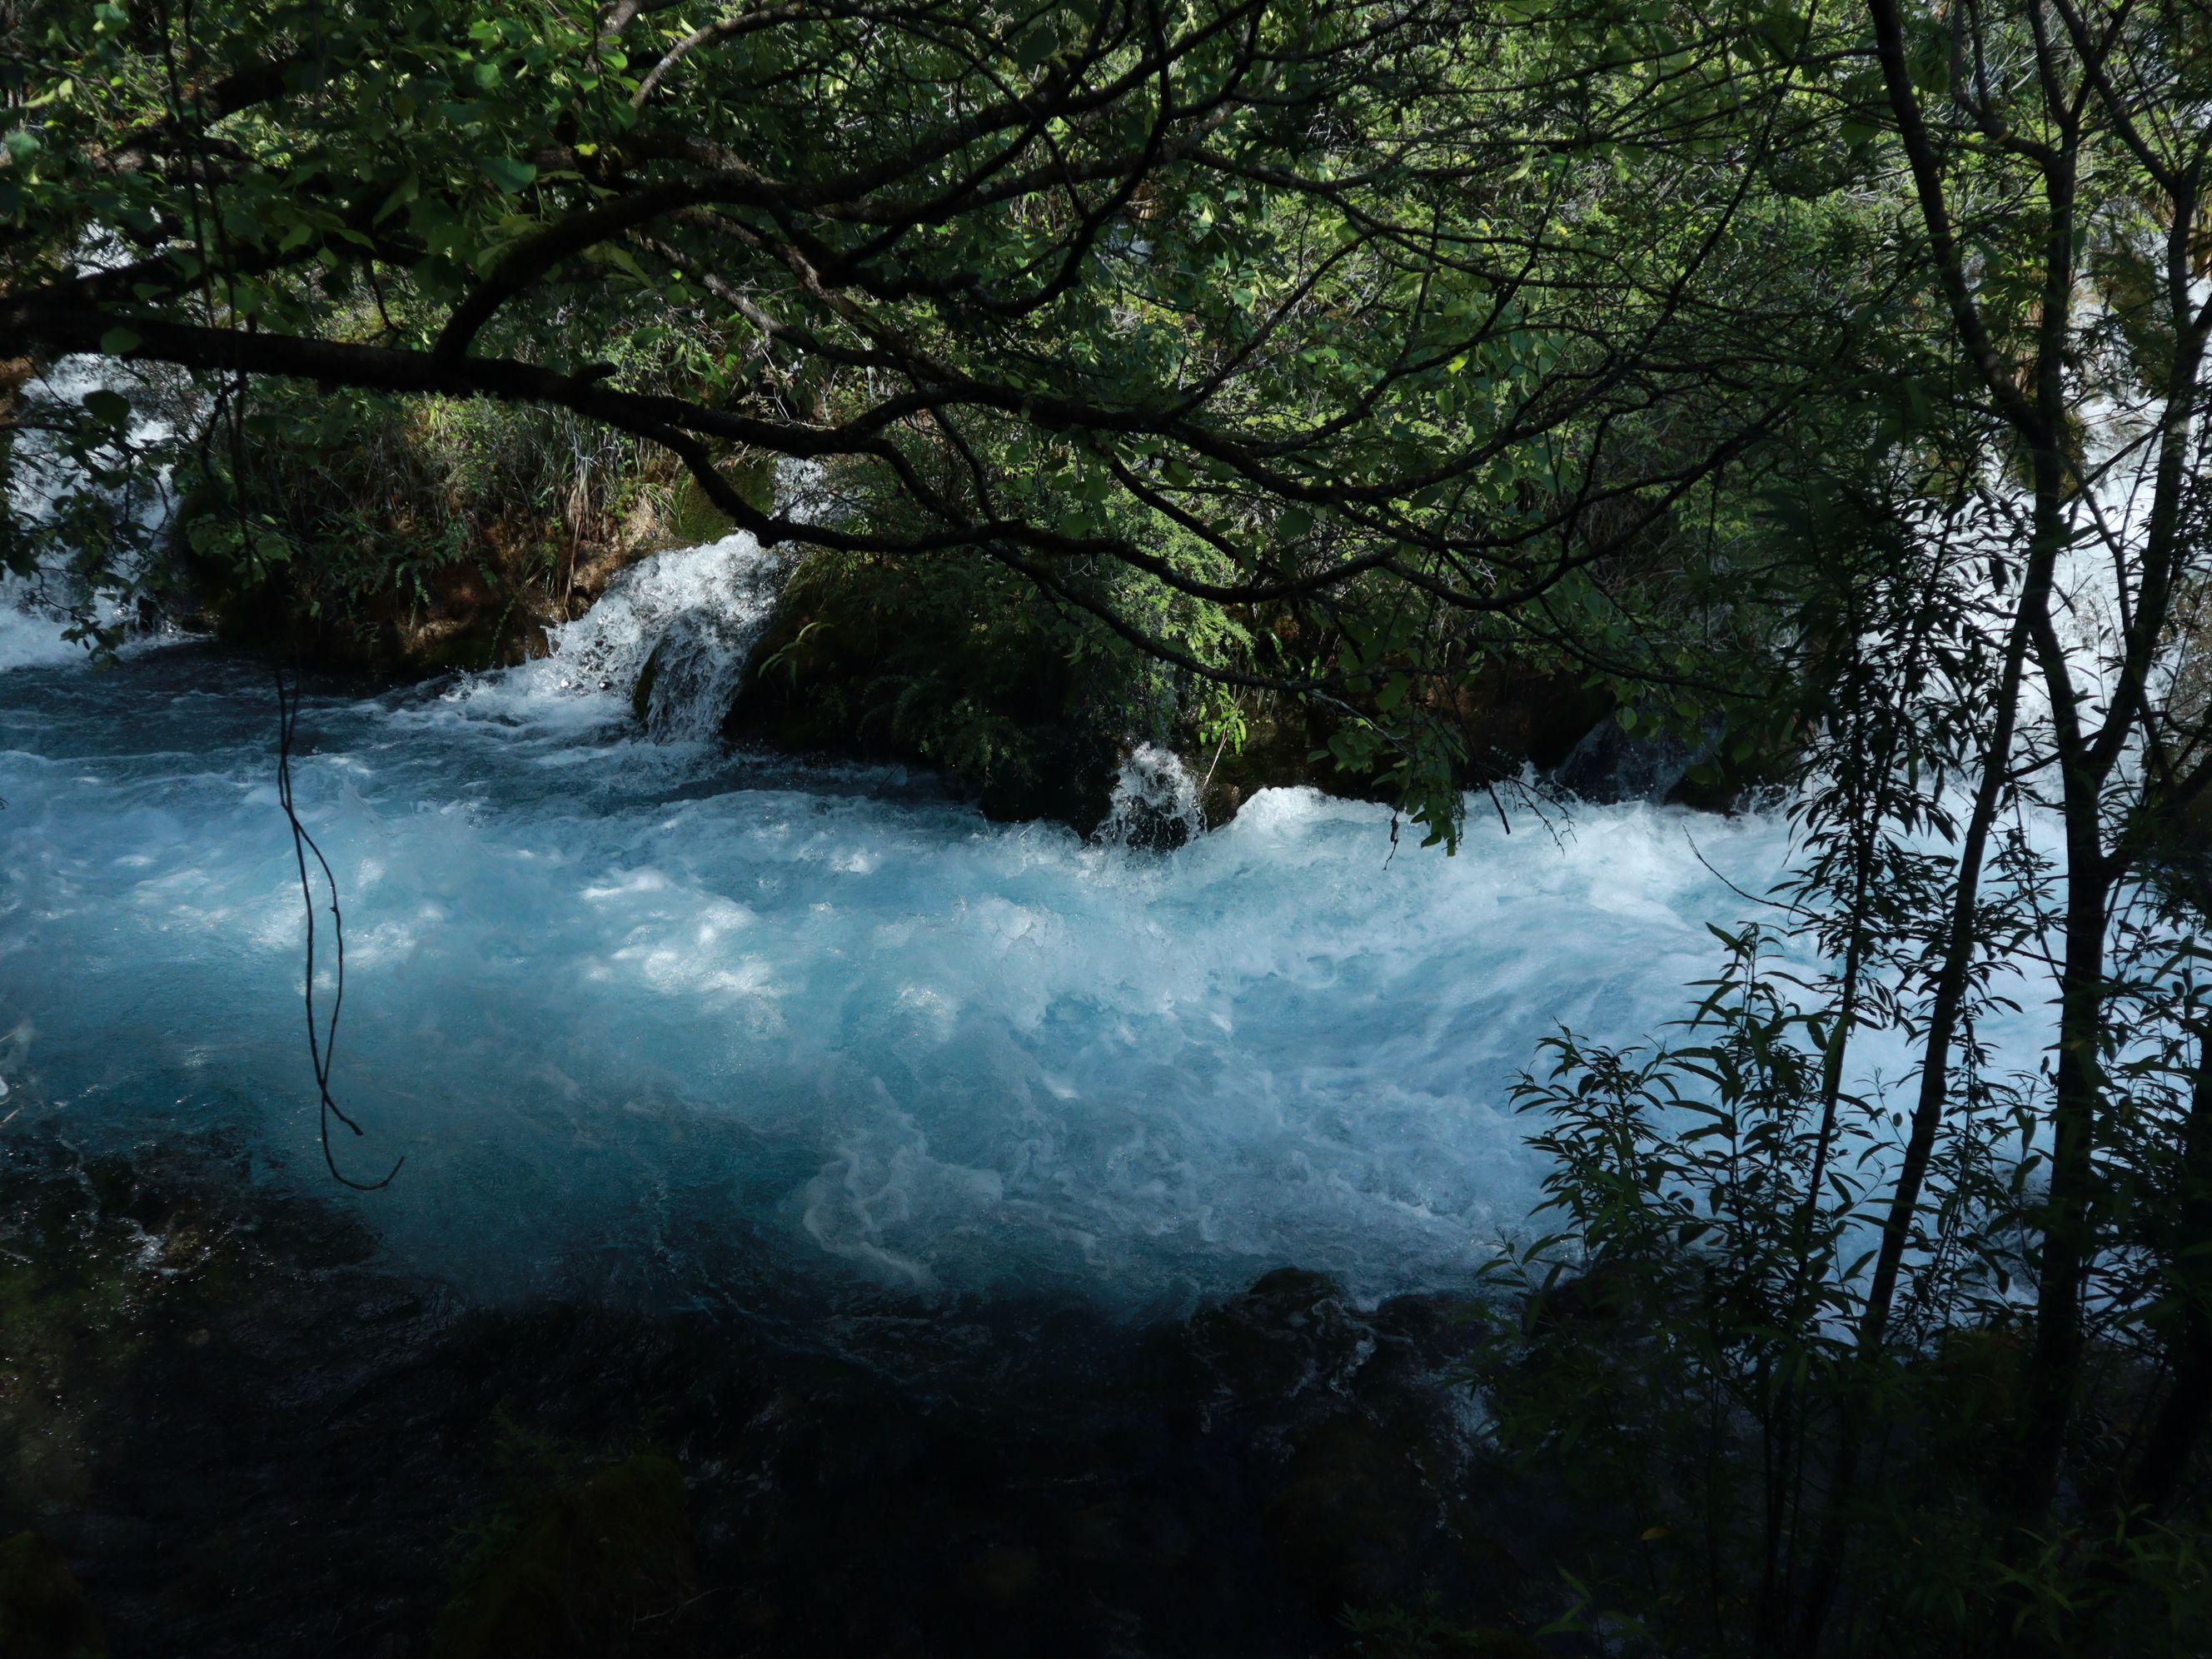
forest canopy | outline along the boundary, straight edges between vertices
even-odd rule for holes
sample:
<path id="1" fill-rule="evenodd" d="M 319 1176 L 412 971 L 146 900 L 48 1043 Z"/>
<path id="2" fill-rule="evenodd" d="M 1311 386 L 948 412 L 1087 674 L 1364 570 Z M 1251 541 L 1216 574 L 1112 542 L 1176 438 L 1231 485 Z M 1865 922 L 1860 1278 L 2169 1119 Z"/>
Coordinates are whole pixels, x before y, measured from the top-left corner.
<path id="1" fill-rule="evenodd" d="M 153 574 L 126 485 L 170 472 L 201 493 L 194 552 L 245 568 L 337 556 L 287 537 L 256 442 L 348 398 L 480 400 L 555 414 L 674 459 L 722 518 L 759 538 L 923 576 L 951 613 L 981 617 L 1018 586 L 1081 643 L 1165 672 L 1226 742 L 1250 693 L 1332 710 L 1330 748 L 1447 841 L 1480 783 L 1453 700 L 1503 669 L 1596 690 L 1616 721 L 1788 783 L 1801 859 L 1774 925 L 1825 965 L 1785 975 L 1762 933 L 1732 933 L 1683 1042 L 1628 1055 L 1560 1038 L 1555 1073 L 1529 1083 L 1564 1231 L 1500 1271 L 1538 1308 L 1569 1267 L 1653 1334 L 1649 1349 L 1576 1351 L 1577 1387 L 1509 1400 L 1509 1429 L 1640 1464 L 1668 1559 L 1624 1548 L 1606 1585 L 1675 1651 L 1916 1650 L 1937 1613 L 1975 1632 L 1969 1650 L 2125 1651 L 2204 1626 L 2203 1533 L 2189 1504 L 2212 1386 L 2212 1024 L 2197 933 L 2205 900 L 2207 471 L 2201 401 L 2212 313 L 2212 13 L 2185 0 L 1698 5 L 1685 0 L 1109 0 L 1036 6 L 942 0 L 580 5 L 10 4 L 0 61 L 0 339 L 38 366 L 85 355 L 190 385 L 196 417 L 149 432 L 125 377 L 14 420 L 78 459 L 84 485 L 43 515 L 8 508 L 9 569 L 68 583 L 94 645 Z M 2031 961 L 2051 986 L 2039 1065 L 2002 1073 L 1977 1036 Z M 1856 1057 L 1877 1034 L 1914 1056 L 1905 1081 L 1863 1090 Z M 1968 1338 L 1993 1383 L 1947 1418 Z"/>
<path id="2" fill-rule="evenodd" d="M 661 447 L 727 518 L 760 537 L 881 556 L 956 555 L 1015 574 L 1114 641 L 1216 687 L 1256 686 L 1359 703 L 1344 740 L 1445 833 L 1458 809 L 1445 733 L 1418 718 L 1443 678 L 1534 648 L 1586 674 L 1713 695 L 1741 689 L 1741 672 L 1699 646 L 1784 593 L 1757 507 L 1764 483 L 1916 392 L 1871 350 L 1903 299 L 1894 204 L 1865 201 L 1868 146 L 1837 121 L 1878 89 L 1802 22 L 1762 10 L 1644 15 L 1407 5 L 1022 8 L 935 4 L 582 10 L 19 9 L 5 191 L 7 330 L 36 353 L 90 352 L 194 370 L 241 424 L 270 376 L 386 393 L 487 398 L 551 406 Z M 846 505 L 834 515 L 747 495 L 736 471 L 764 455 L 809 464 Z M 258 535 L 247 512 L 224 535 L 251 560 Z"/>

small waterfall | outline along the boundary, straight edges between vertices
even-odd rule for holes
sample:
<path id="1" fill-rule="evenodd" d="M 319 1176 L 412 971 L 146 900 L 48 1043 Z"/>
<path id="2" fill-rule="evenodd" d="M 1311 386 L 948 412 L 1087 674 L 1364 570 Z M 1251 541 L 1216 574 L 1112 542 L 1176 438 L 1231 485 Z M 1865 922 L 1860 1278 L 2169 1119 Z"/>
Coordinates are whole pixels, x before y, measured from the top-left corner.
<path id="1" fill-rule="evenodd" d="M 643 726 L 658 741 L 703 740 L 714 736 L 734 695 L 753 647 L 773 610 L 787 564 L 782 558 L 763 552 L 750 534 L 738 532 L 712 544 L 653 555 L 619 574 L 586 616 L 550 632 L 550 658 L 537 670 L 556 678 L 558 690 L 569 693 L 615 692 L 629 696 Z"/>
<path id="2" fill-rule="evenodd" d="M 48 604 L 35 585 L 13 574 L 0 575 L 0 672 L 18 667 L 64 664 L 84 657 L 85 648 L 64 638 L 67 618 Z"/>
<path id="3" fill-rule="evenodd" d="M 1168 852 L 1203 835 L 1206 828 L 1199 786 L 1173 752 L 1149 744 L 1137 744 L 1126 757 L 1114 790 L 1109 811 L 1096 831 L 1096 839 L 1106 845 Z"/>

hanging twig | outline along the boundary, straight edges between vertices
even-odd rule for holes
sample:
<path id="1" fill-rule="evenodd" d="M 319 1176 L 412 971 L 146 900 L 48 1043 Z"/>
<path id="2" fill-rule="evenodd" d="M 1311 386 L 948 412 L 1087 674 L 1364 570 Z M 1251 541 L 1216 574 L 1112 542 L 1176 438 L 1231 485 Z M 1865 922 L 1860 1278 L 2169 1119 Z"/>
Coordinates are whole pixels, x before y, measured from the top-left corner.
<path id="1" fill-rule="evenodd" d="M 281 665 L 276 675 L 280 714 L 278 796 L 292 833 L 306 919 L 306 969 L 304 997 L 311 1060 L 318 1088 L 320 1141 L 330 1174 L 343 1185 L 364 1192 L 387 1187 L 405 1162 L 403 1155 L 381 1180 L 366 1182 L 352 1179 L 338 1169 L 331 1144 L 330 1121 L 333 1116 L 357 1136 L 364 1133 L 360 1125 L 336 1103 L 330 1088 L 337 1024 L 343 1003 L 344 969 L 342 918 L 334 875 L 324 854 L 296 812 L 289 765 L 301 697 L 296 681 L 288 686 Z M 328 888 L 335 960 L 334 994 L 326 1023 L 319 1024 L 315 1004 L 316 947 L 316 909 L 307 863 L 311 854 Z"/>

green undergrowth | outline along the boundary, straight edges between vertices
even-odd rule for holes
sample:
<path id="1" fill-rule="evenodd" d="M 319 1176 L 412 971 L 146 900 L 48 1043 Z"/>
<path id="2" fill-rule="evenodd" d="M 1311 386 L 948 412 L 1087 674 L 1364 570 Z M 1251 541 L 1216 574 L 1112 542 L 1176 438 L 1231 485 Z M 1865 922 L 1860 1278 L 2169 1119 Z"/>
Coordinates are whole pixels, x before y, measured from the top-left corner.
<path id="1" fill-rule="evenodd" d="M 1776 963 L 1772 940 L 1751 928 L 1723 938 L 1730 953 L 1680 1036 L 1657 1048 L 1613 1051 L 1562 1033 L 1516 1091 L 1545 1165 L 1544 1237 L 1504 1249 L 1487 1271 L 1509 1309 L 1473 1375 L 1499 1446 L 1551 1482 L 1571 1521 L 1553 1559 L 1577 1607 L 1558 1627 L 1618 1653 L 1695 1656 L 2191 1656 L 2212 1650 L 2212 1462 L 2197 1448 L 2163 1496 L 2129 1481 L 2152 1422 L 2179 1399 L 2170 1369 L 2116 1321 L 2091 1330 L 2058 1497 L 2045 1516 L 2023 1516 L 2014 1469 L 2033 1441 L 2033 1309 L 2017 1292 L 2038 1266 L 2021 1242 L 2039 1193 L 2019 1156 L 2016 1109 L 1997 1083 L 1948 1127 L 1883 1336 L 1869 1338 L 1870 1264 L 1897 1121 L 1879 1097 L 1845 1091 L 1827 1064 L 1834 1027 L 1798 1006 L 1804 987 Z"/>
<path id="2" fill-rule="evenodd" d="M 538 630 L 585 609 L 621 565 L 650 550 L 717 539 L 732 527 L 667 449 L 556 408 L 444 396 L 413 398 L 272 381 L 256 386 L 241 405 L 228 391 L 195 410 L 198 436 L 179 471 L 182 496 L 168 544 L 206 612 L 233 638 L 283 647 L 323 664 L 395 669 L 478 668 L 518 659 L 538 647 Z M 692 361 L 699 343 L 681 330 L 659 326 L 611 337 L 599 374 L 617 386 L 651 391 Z M 773 494 L 773 465 L 767 459 L 728 453 L 716 457 L 726 477 L 762 506 Z"/>
<path id="3" fill-rule="evenodd" d="M 558 413 L 444 398 L 405 403 L 366 392 L 324 399 L 276 387 L 258 396 L 238 448 L 219 448 L 216 475 L 185 498 L 176 538 L 204 602 L 227 634 L 249 641 L 278 641 L 326 663 L 404 666 L 481 666 L 521 654 L 529 629 L 562 612 L 577 574 L 615 549 L 673 536 L 684 498 L 665 461 L 636 444 L 584 427 Z M 230 504 L 238 473 L 245 477 L 245 518 Z"/>
<path id="4" fill-rule="evenodd" d="M 501 1460 L 507 1474 L 504 1496 L 488 1516 L 462 1534 L 452 1597 L 439 1618 L 430 1648 L 434 1659 L 593 1659 L 667 1652 L 701 1592 L 682 1472 L 665 1455 L 643 1449 L 611 1461 L 523 1431 L 502 1417 Z"/>
<path id="5" fill-rule="evenodd" d="M 65 1564 L 60 1551 L 50 1541 L 29 1531 L 0 1541 L 0 1651 L 11 1659 L 106 1659 L 109 1650 L 100 1624 Z"/>

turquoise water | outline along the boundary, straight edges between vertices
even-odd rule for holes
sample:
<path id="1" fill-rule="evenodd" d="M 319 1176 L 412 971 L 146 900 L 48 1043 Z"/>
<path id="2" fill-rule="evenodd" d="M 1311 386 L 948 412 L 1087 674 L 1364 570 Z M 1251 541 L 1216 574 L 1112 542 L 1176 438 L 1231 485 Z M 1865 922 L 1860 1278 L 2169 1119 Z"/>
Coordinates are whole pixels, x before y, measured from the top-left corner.
<path id="1" fill-rule="evenodd" d="M 1788 849 L 1782 822 L 1639 805 L 1577 808 L 1571 824 L 1475 811 L 1459 856 L 1391 845 L 1388 811 L 1300 790 L 1263 793 L 1231 823 L 1169 855 L 1097 845 L 1055 825 L 998 826 L 903 774 L 726 755 L 673 702 L 641 734 L 627 693 L 643 651 L 680 635 L 690 654 L 670 696 L 709 707 L 741 659 L 759 588 L 757 555 L 729 544 L 662 557 L 525 668 L 378 695 L 311 686 L 295 769 L 301 810 L 337 873 L 349 953 L 334 1091 L 369 1133 L 338 1146 L 346 1169 L 368 1178 L 407 1158 L 389 1190 L 349 1199 L 396 1255 L 493 1290 L 591 1280 L 682 1298 L 799 1282 L 827 1295 L 1066 1294 L 1135 1310 L 1182 1306 L 1288 1261 L 1338 1273 L 1363 1295 L 1455 1282 L 1526 1218 L 1540 1175 L 1507 1100 L 1513 1078 L 1559 1022 L 1626 1041 L 1677 1015 L 1716 954 L 1705 925 L 1747 912 L 1692 851 L 1754 891 L 1777 874 Z M 276 702 L 266 668 L 189 643 L 141 649 L 108 672 L 27 648 L 0 690 L 0 1070 L 21 1121 L 94 1143 L 216 1133 L 276 1179 L 322 1182 L 301 1005 L 302 904 L 275 785 Z"/>

